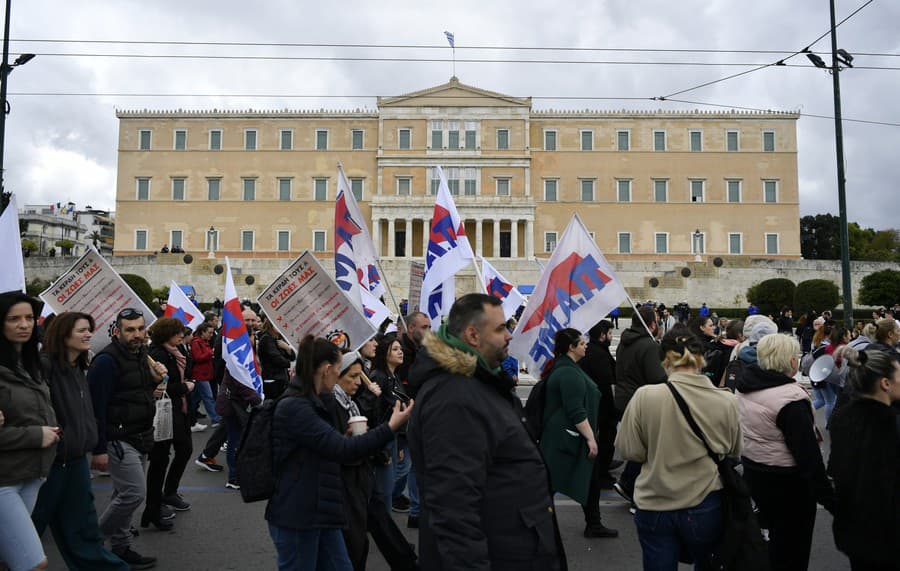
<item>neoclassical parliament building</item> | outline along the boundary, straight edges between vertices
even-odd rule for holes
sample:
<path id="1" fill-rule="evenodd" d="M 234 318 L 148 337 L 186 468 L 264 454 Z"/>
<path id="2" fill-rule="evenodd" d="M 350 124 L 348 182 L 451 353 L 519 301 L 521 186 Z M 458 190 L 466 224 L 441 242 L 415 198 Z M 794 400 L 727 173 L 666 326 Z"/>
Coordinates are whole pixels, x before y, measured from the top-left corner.
<path id="1" fill-rule="evenodd" d="M 530 98 L 513 97 L 469 86 L 452 77 L 447 84 L 404 95 L 378 98 L 376 110 L 224 111 L 120 110 L 115 237 L 115 255 L 138 255 L 175 247 L 191 253 L 261 258 L 292 258 L 307 248 L 322 258 L 331 258 L 338 162 L 342 164 L 383 258 L 423 258 L 437 187 L 435 166 L 442 166 L 475 252 L 487 258 L 513 258 L 529 264 L 534 257 L 549 257 L 573 213 L 579 213 L 602 251 L 612 260 L 639 259 L 651 260 L 688 259 L 695 255 L 800 258 L 796 113 L 779 112 L 535 110 Z"/>

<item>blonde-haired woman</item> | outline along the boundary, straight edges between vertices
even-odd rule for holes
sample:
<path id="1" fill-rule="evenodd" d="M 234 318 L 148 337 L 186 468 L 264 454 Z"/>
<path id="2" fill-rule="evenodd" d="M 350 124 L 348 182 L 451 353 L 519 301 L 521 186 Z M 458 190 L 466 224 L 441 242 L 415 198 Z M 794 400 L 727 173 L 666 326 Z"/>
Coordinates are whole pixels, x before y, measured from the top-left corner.
<path id="1" fill-rule="evenodd" d="M 634 501 L 637 507 L 635 522 L 642 549 L 644 570 L 677 570 L 680 550 L 684 547 L 698 563 L 705 560 L 718 539 L 722 528 L 721 483 L 716 463 L 710 457 L 705 446 L 692 430 L 667 385 L 645 385 L 636 391 L 625 411 L 615 443 L 623 458 L 644 464 L 635 485 Z M 728 390 L 714 387 L 700 371 L 704 365 L 702 343 L 684 326 L 676 326 L 662 339 L 659 354 L 669 375 L 669 382 L 682 397 L 712 450 L 720 456 L 738 457 L 741 450 L 741 435 L 736 399 Z"/>
<path id="2" fill-rule="evenodd" d="M 799 367 L 800 345 L 794 337 L 781 334 L 770 334 L 762 338 L 757 346 L 758 364 L 746 368 L 736 387 L 743 435 L 743 456 L 744 476 L 769 531 L 769 550 L 773 569 L 799 571 L 807 569 L 816 514 L 816 504 L 820 503 L 831 512 L 834 502 L 833 488 L 826 476 L 809 395 L 794 379 Z"/>

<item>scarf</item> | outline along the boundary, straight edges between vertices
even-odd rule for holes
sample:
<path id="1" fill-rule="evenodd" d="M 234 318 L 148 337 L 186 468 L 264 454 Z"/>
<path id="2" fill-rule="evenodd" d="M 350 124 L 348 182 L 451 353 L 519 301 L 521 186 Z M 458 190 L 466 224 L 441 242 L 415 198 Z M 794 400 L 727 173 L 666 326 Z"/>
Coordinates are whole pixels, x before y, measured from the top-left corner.
<path id="1" fill-rule="evenodd" d="M 350 396 L 349 397 L 337 383 L 333 389 L 333 394 L 338 404 L 352 416 L 362 416 L 357 405 Z"/>
<path id="2" fill-rule="evenodd" d="M 486 370 L 495 375 L 498 375 L 503 367 L 489 367 L 484 360 L 482 355 L 463 341 L 450 333 L 447 329 L 446 324 L 441 324 L 436 336 L 448 345 L 465 353 L 476 356 L 478 364 Z"/>
<path id="3" fill-rule="evenodd" d="M 187 379 L 184 378 L 186 367 L 186 356 L 175 347 L 171 347 L 167 344 L 163 344 L 164 349 L 171 354 L 175 358 L 177 367 L 183 384 Z M 185 396 L 181 396 L 181 412 L 187 414 L 187 401 Z"/>

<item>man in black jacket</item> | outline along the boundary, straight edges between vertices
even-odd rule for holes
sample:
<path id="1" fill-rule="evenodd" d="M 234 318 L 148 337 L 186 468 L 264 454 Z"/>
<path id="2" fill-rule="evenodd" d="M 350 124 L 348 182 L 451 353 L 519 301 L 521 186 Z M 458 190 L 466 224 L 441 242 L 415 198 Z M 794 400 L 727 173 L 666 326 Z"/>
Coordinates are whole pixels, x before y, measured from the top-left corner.
<path id="1" fill-rule="evenodd" d="M 609 349 L 612 338 L 612 323 L 603 319 L 589 330 L 589 340 L 584 358 L 579 362 L 580 366 L 597 385 L 601 395 L 599 407 L 597 437 L 598 453 L 595 463 L 595 479 L 600 487 L 611 488 L 615 480 L 609 473 L 614 453 L 614 444 L 618 419 L 613 398 L 613 386 L 616 380 L 615 373 L 616 362 Z M 590 506 L 594 508 L 594 504 L 589 497 Z"/>
<path id="2" fill-rule="evenodd" d="M 513 381 L 500 367 L 510 341 L 500 300 L 484 294 L 469 294 L 455 301 L 447 322 L 436 335 L 428 334 L 409 377 L 420 386 L 409 427 L 411 452 L 422 499 L 420 527 L 420 567 L 432 571 L 471 570 L 477 571 L 566 570 L 565 554 L 558 532 L 546 466 L 537 446 L 524 428 L 522 406 L 512 393 Z"/>

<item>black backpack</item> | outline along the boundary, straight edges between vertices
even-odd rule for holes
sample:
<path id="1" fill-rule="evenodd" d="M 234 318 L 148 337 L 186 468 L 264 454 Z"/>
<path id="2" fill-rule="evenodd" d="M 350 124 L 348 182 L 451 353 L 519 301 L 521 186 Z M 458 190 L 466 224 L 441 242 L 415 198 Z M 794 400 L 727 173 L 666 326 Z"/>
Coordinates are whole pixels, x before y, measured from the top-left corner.
<path id="1" fill-rule="evenodd" d="M 237 479 L 243 501 L 247 503 L 270 499 L 274 493 L 275 477 L 273 450 L 273 435 L 272 426 L 277 405 L 283 398 L 297 396 L 290 384 L 283 394 L 277 398 L 267 400 L 251 409 L 247 423 L 243 430 L 239 446 L 236 453 L 235 466 Z"/>
<path id="2" fill-rule="evenodd" d="M 724 372 L 725 386 L 733 392 L 736 390 L 736 386 L 742 377 L 747 363 L 746 363 L 740 359 L 731 360 L 726 367 Z"/>
<path id="3" fill-rule="evenodd" d="M 545 410 L 546 397 L 547 379 L 541 379 L 533 386 L 525 405 L 524 410 L 524 416 L 526 428 L 535 441 L 539 441 L 543 430 L 544 408 Z"/>

